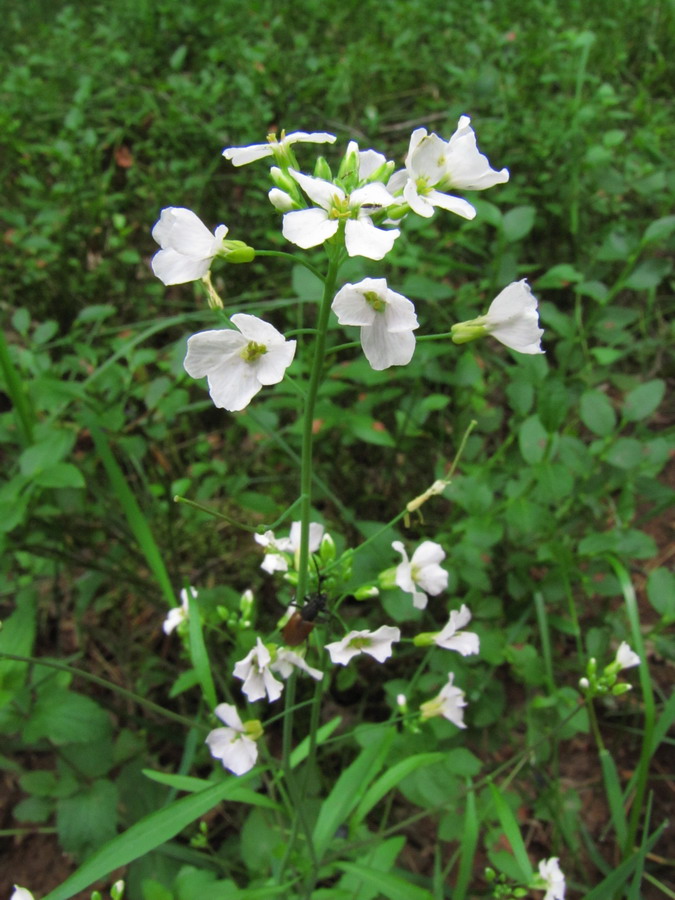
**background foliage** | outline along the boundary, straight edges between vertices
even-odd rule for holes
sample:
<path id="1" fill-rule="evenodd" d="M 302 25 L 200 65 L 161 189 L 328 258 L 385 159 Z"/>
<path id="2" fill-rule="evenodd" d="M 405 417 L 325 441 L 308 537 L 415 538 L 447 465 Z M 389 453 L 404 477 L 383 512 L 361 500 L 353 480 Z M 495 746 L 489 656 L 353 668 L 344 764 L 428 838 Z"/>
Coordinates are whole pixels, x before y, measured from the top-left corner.
<path id="1" fill-rule="evenodd" d="M 673 2 L 429 2 L 413 0 L 222 4 L 165 0 L 57 5 L 35 0 L 9 10 L 3 20 L 0 93 L 3 311 L 0 517 L 4 653 L 60 659 L 194 720 L 198 698 L 190 664 L 160 632 L 164 611 L 184 583 L 198 584 L 213 658 L 240 658 L 236 635 L 214 631 L 236 608 L 240 591 L 253 585 L 259 601 L 259 627 L 273 628 L 279 609 L 250 539 L 171 499 L 177 492 L 251 522 L 270 521 L 294 496 L 295 400 L 283 390 L 262 394 L 244 415 L 224 415 L 182 371 L 185 336 L 214 322 L 200 294 L 189 285 L 167 290 L 150 274 L 151 227 L 163 206 L 186 206 L 254 246 L 284 246 L 262 166 L 235 170 L 220 157 L 222 147 L 260 141 L 271 128 L 328 130 L 402 160 L 412 128 L 422 124 L 448 138 L 460 114 L 469 114 L 492 165 L 511 169 L 511 183 L 474 199 L 480 215 L 466 226 L 441 213 L 408 229 L 388 261 L 389 283 L 416 302 L 426 332 L 478 314 L 506 282 L 527 276 L 541 302 L 547 357 L 515 358 L 493 345 L 464 348 L 422 344 L 407 369 L 378 375 L 360 358 L 346 360 L 323 394 L 318 419 L 319 515 L 350 540 L 391 515 L 444 471 L 469 420 L 478 419 L 457 479 L 405 537 L 432 537 L 450 550 L 451 594 L 470 604 L 483 640 L 480 661 L 464 664 L 473 755 L 452 758 L 457 776 L 474 776 L 507 749 L 535 748 L 521 794 L 509 798 L 541 823 L 531 838 L 532 850 L 569 859 L 579 889 L 592 887 L 612 864 L 588 815 L 590 796 L 578 785 L 599 775 L 580 765 L 589 741 L 580 719 L 562 726 L 577 702 L 576 684 L 587 655 L 603 658 L 628 634 L 622 583 L 608 557 L 620 560 L 637 586 L 658 704 L 671 692 L 675 599 L 666 511 L 673 502 L 672 453 L 672 284 L 675 121 L 672 108 L 674 12 Z M 186 773 L 208 765 L 198 739 L 138 703 L 61 669 L 7 660 L 0 662 L 0 760 L 14 805 L 2 825 L 10 835 L 55 828 L 59 847 L 79 859 L 165 801 L 168 789 L 140 774 L 148 766 Z M 226 270 L 218 283 L 230 311 L 265 312 L 280 328 L 310 322 L 316 287 L 303 271 L 268 261 Z M 179 866 L 211 859 L 192 833 L 193 846 L 175 841 L 129 871 L 132 897 L 192 897 L 188 871 L 172 888 Z M 344 672 L 335 704 L 375 720 L 411 674 L 403 667 L 392 683 L 362 682 L 357 669 Z M 240 840 L 220 821 L 212 838 L 240 883 L 257 877 L 262 811 L 247 820 Z M 639 742 L 638 697 L 604 711 L 609 739 L 623 745 L 629 770 Z M 403 805 L 428 807 L 445 766 L 402 782 Z M 448 815 L 439 826 L 441 856 L 461 838 Z M 481 862 L 500 860 L 494 833 L 481 850 Z M 380 271 L 354 260 L 349 280 Z M 363 574 L 376 571 L 386 546 L 363 563 Z M 9 837 L 7 883 L 19 879 Z M 386 611 L 400 622 L 406 614 L 393 598 Z M 425 857 L 409 833 L 417 871 Z M 339 772 L 344 760 L 336 753 L 325 777 Z M 546 737 L 555 727 L 567 758 Z M 353 627 L 367 623 L 367 610 L 357 608 Z M 444 748 L 461 752 L 443 732 Z M 411 753 L 411 735 L 398 750 Z"/>

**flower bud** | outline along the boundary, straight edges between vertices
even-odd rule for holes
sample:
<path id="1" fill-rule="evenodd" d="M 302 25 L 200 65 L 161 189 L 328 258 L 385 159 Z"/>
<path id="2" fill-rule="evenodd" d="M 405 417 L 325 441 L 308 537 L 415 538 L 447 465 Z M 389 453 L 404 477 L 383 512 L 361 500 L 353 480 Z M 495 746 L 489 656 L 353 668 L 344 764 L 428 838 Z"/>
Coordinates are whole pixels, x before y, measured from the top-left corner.
<path id="1" fill-rule="evenodd" d="M 457 344 L 467 343 L 485 336 L 488 332 L 483 323 L 484 317 L 479 317 L 476 319 L 470 320 L 452 325 L 451 330 L 452 341 Z"/>
<path id="2" fill-rule="evenodd" d="M 430 646 L 434 644 L 434 640 L 438 632 L 426 632 L 417 634 L 413 639 L 413 645 L 420 647 Z"/>
<path id="3" fill-rule="evenodd" d="M 287 193 L 277 188 L 272 188 L 268 193 L 268 197 L 272 205 L 280 212 L 288 212 L 297 207 L 292 197 Z"/>
<path id="4" fill-rule="evenodd" d="M 321 562 L 325 564 L 334 561 L 336 554 L 336 548 L 335 543 L 330 534 L 324 532 L 319 549 L 319 558 Z"/>
<path id="5" fill-rule="evenodd" d="M 314 171 L 315 178 L 316 177 L 326 181 L 332 182 L 333 178 L 329 164 L 324 157 L 318 156 Z"/>
<path id="6" fill-rule="evenodd" d="M 243 617 L 248 618 L 252 612 L 254 600 L 254 596 L 251 589 L 247 589 L 241 595 L 239 603 L 239 608 Z"/>
<path id="7" fill-rule="evenodd" d="M 385 590 L 396 588 L 396 577 L 397 567 L 392 567 L 386 570 L 385 570 L 378 575 L 378 584 L 380 588 Z"/>
<path id="8" fill-rule="evenodd" d="M 354 141 L 350 141 L 348 145 L 345 153 L 340 163 L 337 177 L 341 181 L 355 175 L 359 170 L 358 144 Z"/>
<path id="9" fill-rule="evenodd" d="M 232 240 L 223 240 L 221 249 L 217 254 L 220 258 L 224 258 L 227 263 L 247 263 L 252 261 L 255 257 L 255 250 L 242 241 Z"/>
<path id="10" fill-rule="evenodd" d="M 257 741 L 262 735 L 264 731 L 260 720 L 248 720 L 243 723 L 244 734 L 252 740 Z"/>
<path id="11" fill-rule="evenodd" d="M 588 679 L 584 677 L 582 677 L 579 681 L 579 685 L 580 689 L 584 690 L 588 690 L 590 687 L 590 683 Z"/>
<path id="12" fill-rule="evenodd" d="M 361 601 L 377 598 L 379 596 L 380 592 L 377 586 L 370 584 L 372 585 L 364 585 L 353 592 L 353 595 L 356 600 Z"/>
<path id="13" fill-rule="evenodd" d="M 632 690 L 632 685 L 625 683 L 620 683 L 612 686 L 611 692 L 613 696 L 620 696 Z"/>
<path id="14" fill-rule="evenodd" d="M 110 893 L 112 900 L 122 900 L 125 888 L 125 882 L 120 879 L 113 884 L 110 890 Z"/>

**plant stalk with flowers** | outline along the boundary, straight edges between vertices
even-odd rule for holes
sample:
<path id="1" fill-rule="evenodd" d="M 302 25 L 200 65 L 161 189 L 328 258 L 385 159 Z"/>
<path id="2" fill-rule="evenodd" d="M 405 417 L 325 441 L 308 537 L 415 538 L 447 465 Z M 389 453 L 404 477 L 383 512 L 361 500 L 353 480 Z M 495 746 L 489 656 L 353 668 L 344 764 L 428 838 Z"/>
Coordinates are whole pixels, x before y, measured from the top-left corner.
<path id="1" fill-rule="evenodd" d="M 385 622 L 374 629 L 347 630 L 343 637 L 312 649 L 309 643 L 295 650 L 314 629 L 321 605 L 306 601 L 310 586 L 330 592 L 329 614 L 341 624 L 340 608 L 347 594 L 371 599 L 393 587 L 410 595 L 412 607 L 421 611 L 447 589 L 446 553 L 438 543 L 424 539 L 410 554 L 402 540 L 391 541 L 391 549 L 403 558 L 394 569 L 381 571 L 373 583 L 342 589 L 350 579 L 354 559 L 373 538 L 337 554 L 335 541 L 312 519 L 314 470 L 313 449 L 315 409 L 327 371 L 327 356 L 355 346 L 331 347 L 332 312 L 338 325 L 360 328 L 360 347 L 375 372 L 409 364 L 416 350 L 416 332 L 421 328 L 414 304 L 380 277 L 366 277 L 357 283 L 343 282 L 339 276 L 343 263 L 354 256 L 380 262 L 392 251 L 408 216 L 432 217 L 438 209 L 471 220 L 477 213 L 469 201 L 453 192 L 483 190 L 508 181 L 508 170 L 494 170 L 479 149 L 468 117 L 463 116 L 449 141 L 419 128 L 412 135 L 403 170 L 374 149 L 363 151 L 351 140 L 334 175 L 326 159 L 319 157 L 311 173 L 302 171 L 295 154 L 302 144 L 333 144 L 335 137 L 325 132 L 270 135 L 266 144 L 227 148 L 222 155 L 236 166 L 271 160 L 269 201 L 282 216 L 282 235 L 301 251 L 324 247 L 326 270 L 293 254 L 248 247 L 243 241 L 227 240 L 228 228 L 220 224 L 213 234 L 189 209 L 164 209 L 153 233 L 161 248 L 152 261 L 155 273 L 166 285 L 202 279 L 212 308 L 223 307 L 209 276 L 214 260 L 240 264 L 269 254 L 303 262 L 324 284 L 309 347 L 255 316 L 239 312 L 231 316 L 229 328 L 199 332 L 189 338 L 184 369 L 195 378 L 205 377 L 214 405 L 234 413 L 246 408 L 260 391 L 282 382 L 298 356 L 308 373 L 304 385 L 294 384 L 300 393 L 300 467 L 297 499 L 279 522 L 292 511 L 297 516 L 286 538 L 263 526 L 254 537 L 264 550 L 262 570 L 293 585 L 299 611 L 290 608 L 285 619 L 301 623 L 300 641 L 288 639 L 294 649 L 257 635 L 248 655 L 235 663 L 233 673 L 249 703 L 277 701 L 285 691 L 280 790 L 293 803 L 302 805 L 303 788 L 292 763 L 296 678 L 301 674 L 315 682 L 305 771 L 311 771 L 317 751 L 321 699 L 331 676 L 330 667 L 355 665 L 363 655 L 384 665 L 404 638 L 399 628 Z M 542 353 L 536 301 L 525 280 L 506 286 L 483 317 L 454 325 L 449 334 L 423 336 L 427 339 L 461 343 L 490 335 L 518 353 Z M 214 712 L 228 727 L 215 729 L 206 737 L 210 751 L 233 773 L 240 776 L 256 766 L 264 726 L 256 719 L 243 722 L 234 704 L 221 703 Z M 451 650 L 465 657 L 479 653 L 478 635 L 460 630 L 472 620 L 468 606 L 461 604 L 441 631 L 414 635 L 412 645 L 427 648 L 427 656 L 407 689 L 413 691 L 431 653 Z M 413 731 L 439 716 L 463 730 L 466 699 L 451 670 L 438 695 L 421 703 L 416 714 L 405 713 L 402 722 Z M 305 816 L 298 813 L 311 864 L 303 882 L 303 896 L 310 896 L 320 876 L 321 846 Z M 383 534 L 447 486 L 451 478 L 433 484 L 381 530 Z M 297 846 L 298 827 L 292 828 L 278 876 L 282 878 Z M 172 627 L 185 617 L 184 606 L 169 614 Z"/>

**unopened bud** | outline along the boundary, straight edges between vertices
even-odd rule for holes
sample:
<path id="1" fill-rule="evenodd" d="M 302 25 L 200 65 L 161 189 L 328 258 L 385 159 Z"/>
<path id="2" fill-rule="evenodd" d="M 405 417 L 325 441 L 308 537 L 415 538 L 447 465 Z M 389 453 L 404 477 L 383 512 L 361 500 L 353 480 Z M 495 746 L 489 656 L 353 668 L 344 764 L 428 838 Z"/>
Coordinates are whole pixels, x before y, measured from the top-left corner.
<path id="1" fill-rule="evenodd" d="M 317 159 L 314 172 L 315 177 L 320 178 L 326 181 L 332 182 L 333 178 L 331 170 L 329 165 L 325 158 L 320 156 Z"/>
<path id="2" fill-rule="evenodd" d="M 370 584 L 372 585 L 364 585 L 353 592 L 354 598 L 359 601 L 363 601 L 376 598 L 379 596 L 380 592 L 377 586 Z"/>
<path id="3" fill-rule="evenodd" d="M 319 557 L 321 562 L 325 564 L 333 561 L 336 556 L 336 548 L 335 543 L 331 535 L 325 532 L 322 537 L 319 549 Z"/>

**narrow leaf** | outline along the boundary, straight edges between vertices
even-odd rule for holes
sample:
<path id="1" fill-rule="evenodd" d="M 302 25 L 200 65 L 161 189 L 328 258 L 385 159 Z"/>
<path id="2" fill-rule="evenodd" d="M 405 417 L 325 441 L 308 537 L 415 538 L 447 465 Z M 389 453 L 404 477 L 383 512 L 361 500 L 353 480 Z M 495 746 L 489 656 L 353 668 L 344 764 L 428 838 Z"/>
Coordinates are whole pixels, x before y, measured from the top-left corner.
<path id="1" fill-rule="evenodd" d="M 504 833 L 510 843 L 512 851 L 521 873 L 523 881 L 529 883 L 533 876 L 533 871 L 520 831 L 518 824 L 510 808 L 504 799 L 497 786 L 489 784 L 491 795 Z"/>
<path id="2" fill-rule="evenodd" d="M 418 769 L 443 760 L 447 754 L 436 752 L 431 752 L 423 754 L 418 754 L 401 761 L 385 772 L 366 792 L 353 815 L 352 822 L 354 826 L 359 824 L 376 804 L 391 790 L 395 788 L 404 778 Z"/>
<path id="3" fill-rule="evenodd" d="M 192 664 L 198 676 L 205 700 L 211 710 L 215 709 L 217 702 L 216 692 L 208 656 L 203 636 L 201 616 L 198 603 L 188 587 L 188 612 L 190 651 Z"/>
<path id="4" fill-rule="evenodd" d="M 435 900 L 432 893 L 396 875 L 371 868 L 365 865 L 351 862 L 341 862 L 336 864 L 338 868 L 360 877 L 366 883 L 377 887 L 378 894 L 391 900 Z"/>

